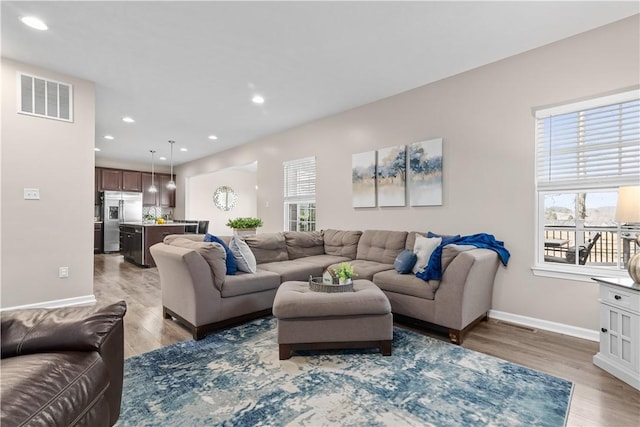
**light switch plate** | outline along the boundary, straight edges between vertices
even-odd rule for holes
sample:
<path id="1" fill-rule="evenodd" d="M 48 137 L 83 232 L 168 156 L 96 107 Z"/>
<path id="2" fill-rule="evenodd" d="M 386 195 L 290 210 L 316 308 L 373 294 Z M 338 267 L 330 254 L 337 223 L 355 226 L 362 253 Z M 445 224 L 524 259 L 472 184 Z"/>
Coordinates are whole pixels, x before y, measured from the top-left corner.
<path id="1" fill-rule="evenodd" d="M 24 188 L 24 199 L 27 200 L 39 200 L 40 198 L 40 193 L 38 188 Z"/>

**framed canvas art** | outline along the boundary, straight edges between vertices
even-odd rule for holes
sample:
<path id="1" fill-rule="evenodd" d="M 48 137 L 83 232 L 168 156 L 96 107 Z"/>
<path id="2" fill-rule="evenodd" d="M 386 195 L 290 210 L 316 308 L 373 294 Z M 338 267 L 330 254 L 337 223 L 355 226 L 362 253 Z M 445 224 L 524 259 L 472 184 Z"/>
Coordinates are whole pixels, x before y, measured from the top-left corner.
<path id="1" fill-rule="evenodd" d="M 405 190 L 406 174 L 406 150 L 405 146 L 395 146 L 378 150 L 377 157 L 377 188 L 378 202 L 379 206 L 406 206 Z"/>
<path id="2" fill-rule="evenodd" d="M 370 151 L 368 152 L 352 154 L 352 206 L 355 208 L 376 207 L 376 151 Z"/>
<path id="3" fill-rule="evenodd" d="M 442 150 L 442 138 L 435 139 L 417 142 L 409 145 L 408 151 L 409 175 L 408 182 L 410 202 L 410 206 L 435 206 L 442 205 L 442 180 L 443 174 L 442 163 L 443 159 Z"/>

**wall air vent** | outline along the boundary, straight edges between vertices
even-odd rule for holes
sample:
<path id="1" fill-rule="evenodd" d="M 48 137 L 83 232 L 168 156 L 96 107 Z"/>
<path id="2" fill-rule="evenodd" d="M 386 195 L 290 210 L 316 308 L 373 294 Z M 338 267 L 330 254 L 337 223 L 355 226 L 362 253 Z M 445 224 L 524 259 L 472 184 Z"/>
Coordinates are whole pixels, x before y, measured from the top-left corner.
<path id="1" fill-rule="evenodd" d="M 18 112 L 24 114 L 71 122 L 73 121 L 73 89 L 71 84 L 50 80 L 35 76 L 22 73 L 17 73 L 20 80 L 18 102 Z"/>

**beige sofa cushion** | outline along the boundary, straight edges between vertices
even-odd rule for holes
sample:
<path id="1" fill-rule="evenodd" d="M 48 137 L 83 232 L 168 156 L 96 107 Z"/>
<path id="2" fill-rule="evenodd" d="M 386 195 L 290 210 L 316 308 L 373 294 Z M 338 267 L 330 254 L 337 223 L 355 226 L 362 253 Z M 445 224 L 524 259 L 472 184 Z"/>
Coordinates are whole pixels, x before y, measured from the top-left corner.
<path id="1" fill-rule="evenodd" d="M 168 241 L 170 245 L 180 247 L 187 249 L 192 249 L 201 255 L 209 265 L 211 269 L 214 285 L 220 290 L 225 280 L 226 272 L 226 253 L 224 248 L 220 244 L 211 242 L 199 242 L 186 238 L 176 237 L 178 238 L 169 239 Z M 171 236 L 167 236 L 166 240 Z"/>
<path id="2" fill-rule="evenodd" d="M 441 282 L 437 281 L 425 281 L 412 274 L 400 274 L 394 270 L 379 272 L 374 275 L 372 281 L 384 291 L 413 296 L 424 299 L 434 300 L 436 292 Z"/>
<path id="3" fill-rule="evenodd" d="M 384 264 L 389 264 L 392 266 L 398 254 L 404 250 L 408 233 L 404 231 L 370 230 L 365 230 L 359 240 L 356 259 L 361 260 L 375 261 Z"/>
<path id="4" fill-rule="evenodd" d="M 293 260 L 309 256 L 322 255 L 324 254 L 324 244 L 323 233 L 319 231 L 315 231 L 311 232 L 286 232 L 284 233 L 289 260 Z"/>
<path id="5" fill-rule="evenodd" d="M 361 231 L 346 231 L 329 229 L 323 231 L 324 245 L 324 254 L 345 257 L 352 259 L 356 258 L 358 243 L 361 237 L 362 233 Z"/>
<path id="6" fill-rule="evenodd" d="M 289 260 L 284 233 L 279 232 L 277 233 L 265 233 L 243 236 L 243 239 L 247 244 L 253 253 L 258 264 L 273 262 L 284 261 Z"/>
<path id="7" fill-rule="evenodd" d="M 380 263 L 376 261 L 359 260 L 346 261 L 353 266 L 356 275 L 355 278 L 360 279 L 372 280 L 373 276 L 377 273 L 382 271 L 391 270 L 395 271 L 393 264 L 386 264 Z M 328 267 L 331 272 L 334 269 L 338 268 L 339 264 L 334 264 Z"/>

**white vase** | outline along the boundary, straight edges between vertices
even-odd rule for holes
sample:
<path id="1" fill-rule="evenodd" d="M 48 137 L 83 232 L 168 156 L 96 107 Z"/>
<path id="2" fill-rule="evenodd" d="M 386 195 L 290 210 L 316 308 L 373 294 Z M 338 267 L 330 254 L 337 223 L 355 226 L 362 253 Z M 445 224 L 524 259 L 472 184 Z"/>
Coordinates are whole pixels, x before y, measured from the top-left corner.
<path id="1" fill-rule="evenodd" d="M 344 285 L 344 284 L 348 284 L 352 283 L 352 279 L 350 278 L 344 279 L 340 278 L 339 280 L 339 284 Z"/>

